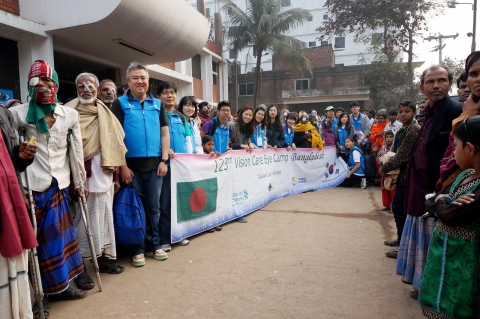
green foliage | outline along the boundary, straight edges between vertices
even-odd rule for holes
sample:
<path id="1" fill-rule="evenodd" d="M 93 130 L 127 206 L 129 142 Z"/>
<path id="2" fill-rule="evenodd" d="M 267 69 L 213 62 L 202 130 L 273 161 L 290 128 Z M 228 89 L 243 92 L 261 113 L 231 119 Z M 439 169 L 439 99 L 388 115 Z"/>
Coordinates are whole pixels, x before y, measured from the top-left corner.
<path id="1" fill-rule="evenodd" d="M 456 81 L 461 74 L 461 73 L 465 72 L 465 59 L 462 59 L 458 60 L 454 58 L 447 57 L 443 59 L 442 64 L 448 67 L 453 74 L 454 83 L 456 83 Z"/>
<path id="2" fill-rule="evenodd" d="M 257 105 L 257 98 L 260 68 L 263 52 L 271 52 L 274 59 L 283 61 L 289 64 L 294 71 L 311 73 L 311 65 L 304 51 L 306 44 L 302 41 L 296 39 L 284 34 L 289 30 L 303 24 L 311 15 L 307 10 L 299 8 L 284 10 L 281 5 L 281 0 L 246 0 L 246 11 L 241 10 L 237 5 L 230 0 L 223 0 L 223 5 L 222 10 L 227 13 L 229 20 L 228 36 L 232 48 L 237 52 L 252 47 L 256 53 L 255 81 L 254 88 L 254 105 Z"/>

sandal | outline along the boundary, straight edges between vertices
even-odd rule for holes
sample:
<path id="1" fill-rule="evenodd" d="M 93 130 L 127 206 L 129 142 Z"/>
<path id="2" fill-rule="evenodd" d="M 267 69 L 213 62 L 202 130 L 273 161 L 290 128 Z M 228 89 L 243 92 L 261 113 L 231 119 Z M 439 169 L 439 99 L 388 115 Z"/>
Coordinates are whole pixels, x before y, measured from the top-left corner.
<path id="1" fill-rule="evenodd" d="M 212 228 L 205 231 L 208 233 L 212 233 L 215 232 L 215 228 Z"/>
<path id="2" fill-rule="evenodd" d="M 54 302 L 64 300 L 77 300 L 85 298 L 87 296 L 87 292 L 82 290 L 76 290 L 70 287 L 68 289 L 59 294 L 49 295 L 49 298 L 50 302 Z"/>
<path id="3" fill-rule="evenodd" d="M 401 281 L 406 284 L 413 284 L 413 281 L 411 281 L 407 280 L 403 275 L 401 278 Z"/>
<path id="4" fill-rule="evenodd" d="M 410 297 L 415 298 L 413 299 L 418 299 L 419 295 L 419 291 L 418 291 L 414 289 L 409 292 Z"/>
<path id="5" fill-rule="evenodd" d="M 107 265 L 105 266 L 99 267 L 99 272 L 101 273 L 116 274 L 120 274 L 124 271 L 124 267 L 117 265 L 116 266 L 113 260 L 109 260 Z"/>
<path id="6" fill-rule="evenodd" d="M 222 226 L 216 226 L 213 228 L 217 231 L 221 231 L 222 230 Z"/>
<path id="7" fill-rule="evenodd" d="M 78 289 L 85 290 L 90 290 L 94 288 L 96 286 L 95 285 L 92 279 L 89 275 L 85 273 L 85 274 L 77 276 L 74 280 L 75 283 Z"/>
<path id="8" fill-rule="evenodd" d="M 387 257 L 397 259 L 398 254 L 398 250 L 393 250 L 395 251 L 386 252 L 385 254 Z"/>
<path id="9" fill-rule="evenodd" d="M 399 244 L 398 240 L 392 240 L 390 241 L 384 241 L 384 244 L 388 246 L 399 246 Z"/>
<path id="10" fill-rule="evenodd" d="M 46 319 L 49 317 L 50 309 L 49 301 L 47 297 L 44 297 L 42 301 L 44 316 L 45 319 Z M 35 302 L 32 309 L 33 314 L 33 318 L 38 319 L 36 318 L 40 318 L 40 308 L 38 304 L 38 302 Z"/>

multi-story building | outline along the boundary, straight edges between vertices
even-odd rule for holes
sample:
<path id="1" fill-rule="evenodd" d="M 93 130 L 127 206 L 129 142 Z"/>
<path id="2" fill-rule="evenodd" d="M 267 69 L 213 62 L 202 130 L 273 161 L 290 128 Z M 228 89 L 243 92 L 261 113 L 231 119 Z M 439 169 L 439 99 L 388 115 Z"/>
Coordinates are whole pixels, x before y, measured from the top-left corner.
<path id="1" fill-rule="evenodd" d="M 55 68 L 59 76 L 60 85 L 59 96 L 60 101 L 76 95 L 75 78 L 81 72 L 90 72 L 96 74 L 100 80 L 109 78 L 119 85 L 126 82 L 125 70 L 130 62 L 135 60 L 148 65 L 150 76 L 150 88 L 153 93 L 160 81 L 172 81 L 178 86 L 178 96 L 195 95 L 201 99 L 212 102 L 228 98 L 228 64 L 224 61 L 220 47 L 212 41 L 207 41 L 210 30 L 210 21 L 185 1 L 173 0 L 105 0 L 99 1 L 93 0 L 73 1 L 51 0 L 36 1 L 26 0 L 5 0 L 0 2 L 0 74 L 0 90 L 9 98 L 13 97 L 26 101 L 28 96 L 27 85 L 27 76 L 31 63 L 38 59 L 45 60 Z"/>

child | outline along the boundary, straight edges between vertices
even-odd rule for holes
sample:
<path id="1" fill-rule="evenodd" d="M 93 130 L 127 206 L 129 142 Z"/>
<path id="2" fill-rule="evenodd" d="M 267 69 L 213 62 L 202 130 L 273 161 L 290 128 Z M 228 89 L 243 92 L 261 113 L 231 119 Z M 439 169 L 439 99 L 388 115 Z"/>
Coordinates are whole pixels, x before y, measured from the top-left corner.
<path id="1" fill-rule="evenodd" d="M 432 238 L 420 287 L 419 301 L 422 306 L 423 314 L 430 318 L 480 318 L 480 166 L 480 116 L 474 116 L 459 124 L 454 131 L 455 158 L 458 165 L 464 170 L 451 185 L 447 187 L 427 200 L 426 204 L 427 212 L 435 215 L 438 219 Z"/>
<path id="2" fill-rule="evenodd" d="M 384 155 L 391 151 L 392 145 L 393 145 L 394 135 L 393 131 L 384 131 L 384 137 L 385 143 L 377 153 L 377 162 L 378 168 L 380 165 L 380 158 Z M 379 210 L 384 211 L 390 211 L 391 209 L 390 207 L 395 193 L 395 189 L 391 190 L 385 189 L 384 184 L 385 176 L 382 176 L 381 180 L 382 198 L 382 203 L 384 207 Z"/>
<path id="3" fill-rule="evenodd" d="M 384 130 L 385 132 L 388 131 L 392 131 L 394 134 L 402 128 L 402 126 L 401 122 L 397 120 L 398 113 L 397 110 L 393 109 L 391 109 L 388 113 L 388 122 L 389 122 L 386 126 Z"/>
<path id="4" fill-rule="evenodd" d="M 209 135 L 204 135 L 202 138 L 202 145 L 204 153 L 205 154 L 214 154 L 214 142 L 213 138 Z"/>
<path id="5" fill-rule="evenodd" d="M 349 148 L 349 157 L 348 166 L 350 170 L 345 180 L 339 185 L 345 187 L 349 187 L 357 185 L 360 183 L 362 189 L 366 188 L 366 180 L 364 171 L 365 165 L 364 156 L 360 149 L 355 145 L 354 138 L 349 136 L 345 138 L 345 145 L 348 150 Z"/>
<path id="6" fill-rule="evenodd" d="M 377 121 L 372 127 L 370 137 L 372 145 L 372 150 L 371 148 L 372 155 L 376 156 L 375 155 L 380 149 L 383 145 L 383 135 L 386 124 L 387 126 L 386 118 L 386 114 L 384 113 L 378 112 L 377 115 Z"/>
<path id="7" fill-rule="evenodd" d="M 286 117 L 285 118 L 285 122 L 283 125 L 283 129 L 287 146 L 287 150 L 293 149 L 294 151 L 296 148 L 296 146 L 294 142 L 293 143 L 294 137 L 294 127 L 296 123 L 296 114 L 292 112 L 293 113 L 288 113 Z"/>
<path id="8" fill-rule="evenodd" d="M 327 146 L 336 146 L 336 141 L 334 133 L 332 129 L 332 122 L 331 120 L 327 118 L 322 123 L 322 127 L 323 139 L 326 147 Z"/>

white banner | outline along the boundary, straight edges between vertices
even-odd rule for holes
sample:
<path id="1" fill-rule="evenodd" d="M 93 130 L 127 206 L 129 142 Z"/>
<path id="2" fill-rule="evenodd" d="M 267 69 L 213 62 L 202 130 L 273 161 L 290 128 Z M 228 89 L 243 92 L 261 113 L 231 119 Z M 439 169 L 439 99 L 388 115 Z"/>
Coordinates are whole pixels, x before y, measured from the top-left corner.
<path id="1" fill-rule="evenodd" d="M 254 150 L 251 154 L 244 151 L 230 151 L 219 156 L 203 155 L 177 154 L 171 161 L 171 201 L 172 243 L 178 242 L 183 239 L 248 214 L 265 206 L 271 202 L 289 195 L 301 193 L 307 191 L 335 187 L 343 181 L 348 171 L 347 166 L 341 158 L 336 158 L 336 147 L 326 147 L 322 150 L 314 149 L 302 149 L 292 150 L 280 149 Z"/>

